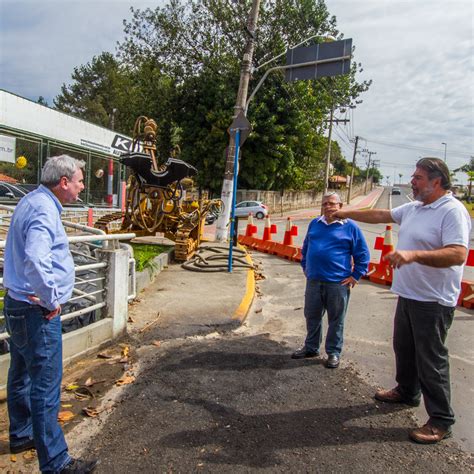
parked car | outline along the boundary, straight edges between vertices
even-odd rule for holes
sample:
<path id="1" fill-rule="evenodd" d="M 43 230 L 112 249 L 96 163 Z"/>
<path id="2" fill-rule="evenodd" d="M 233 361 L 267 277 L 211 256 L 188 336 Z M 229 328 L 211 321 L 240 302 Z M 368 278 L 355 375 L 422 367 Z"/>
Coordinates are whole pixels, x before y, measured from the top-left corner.
<path id="1" fill-rule="evenodd" d="M 217 218 L 217 215 L 212 212 L 208 212 L 205 217 L 205 224 L 213 224 Z"/>
<path id="2" fill-rule="evenodd" d="M 399 188 L 395 187 L 393 188 L 392 189 L 391 194 L 394 195 L 401 195 L 401 190 Z"/>
<path id="3" fill-rule="evenodd" d="M 4 181 L 0 181 L 0 200 L 16 200 L 20 199 L 28 193 L 29 191 L 23 188 L 21 185 L 13 184 Z"/>
<path id="4" fill-rule="evenodd" d="M 242 201 L 236 205 L 235 212 L 235 217 L 247 217 L 250 213 L 258 219 L 262 219 L 268 215 L 268 207 L 261 202 L 257 201 Z"/>

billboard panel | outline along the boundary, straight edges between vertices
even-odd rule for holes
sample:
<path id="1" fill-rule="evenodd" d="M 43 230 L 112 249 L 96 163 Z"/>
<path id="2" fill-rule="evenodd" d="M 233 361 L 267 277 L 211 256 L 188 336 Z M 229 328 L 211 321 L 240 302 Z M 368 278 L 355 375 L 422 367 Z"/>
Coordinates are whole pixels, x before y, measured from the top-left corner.
<path id="1" fill-rule="evenodd" d="M 285 70 L 285 79 L 288 81 L 316 79 L 322 77 L 341 75 L 349 73 L 350 69 L 350 59 L 352 51 L 352 39 L 346 39 L 344 40 L 299 47 L 287 51 L 286 62 L 286 66 L 293 66 Z M 307 63 L 314 63 L 304 66 L 297 66 Z M 320 63 L 314 64 L 318 61 Z"/>

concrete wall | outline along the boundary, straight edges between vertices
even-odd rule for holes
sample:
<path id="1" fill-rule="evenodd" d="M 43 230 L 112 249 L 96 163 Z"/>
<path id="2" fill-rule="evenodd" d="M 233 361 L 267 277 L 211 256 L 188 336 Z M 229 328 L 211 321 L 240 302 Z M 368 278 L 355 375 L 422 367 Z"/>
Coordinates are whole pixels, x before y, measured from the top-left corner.
<path id="1" fill-rule="evenodd" d="M 261 201 L 269 207 L 270 214 L 280 212 L 284 212 L 301 209 L 316 207 L 320 208 L 323 193 L 314 191 L 284 191 L 283 195 L 277 191 L 245 190 L 237 190 L 237 202 L 250 200 Z M 364 183 L 353 186 L 351 197 L 353 198 L 364 193 Z M 337 191 L 340 195 L 343 201 L 346 202 L 348 189 L 338 189 Z"/>

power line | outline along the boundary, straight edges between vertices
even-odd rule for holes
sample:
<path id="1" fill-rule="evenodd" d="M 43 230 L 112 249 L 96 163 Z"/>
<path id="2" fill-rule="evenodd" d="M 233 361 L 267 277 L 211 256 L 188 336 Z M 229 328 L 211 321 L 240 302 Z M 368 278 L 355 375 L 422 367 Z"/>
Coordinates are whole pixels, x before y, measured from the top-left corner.
<path id="1" fill-rule="evenodd" d="M 385 146 L 408 149 L 412 150 L 421 151 L 426 151 L 438 153 L 443 150 L 437 148 L 423 147 L 420 146 L 403 144 L 391 142 L 387 142 L 379 140 L 365 139 L 369 142 Z M 474 152 L 469 153 L 464 151 L 463 152 L 455 150 L 450 150 L 450 155 L 464 155 L 467 157 L 474 155 Z"/>

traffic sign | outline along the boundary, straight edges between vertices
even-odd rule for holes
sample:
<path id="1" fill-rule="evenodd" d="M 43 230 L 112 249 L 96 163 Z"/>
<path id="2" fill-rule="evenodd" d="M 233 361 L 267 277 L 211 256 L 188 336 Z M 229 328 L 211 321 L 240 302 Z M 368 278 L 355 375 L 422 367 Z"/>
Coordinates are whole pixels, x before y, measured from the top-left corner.
<path id="1" fill-rule="evenodd" d="M 231 136 L 235 136 L 236 131 L 240 129 L 240 142 L 239 146 L 242 146 L 252 129 L 251 124 L 245 115 L 242 110 L 241 110 L 235 118 L 229 128 L 228 132 Z"/>

